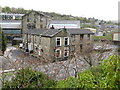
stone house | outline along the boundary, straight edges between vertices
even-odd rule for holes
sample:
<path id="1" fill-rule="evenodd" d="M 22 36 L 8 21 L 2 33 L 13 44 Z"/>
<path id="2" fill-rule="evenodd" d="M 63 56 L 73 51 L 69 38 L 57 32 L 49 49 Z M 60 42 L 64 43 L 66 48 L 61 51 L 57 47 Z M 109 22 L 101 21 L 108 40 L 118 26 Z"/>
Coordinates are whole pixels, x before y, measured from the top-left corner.
<path id="1" fill-rule="evenodd" d="M 34 30 L 29 30 L 24 33 L 23 35 L 23 39 L 24 49 L 26 49 L 30 52 L 32 51 L 34 55 L 35 55 L 40 58 L 43 58 L 47 60 L 51 60 L 49 61 L 52 62 L 56 60 L 64 60 L 72 57 L 74 53 L 72 53 L 78 51 L 78 52 L 82 51 L 83 47 L 84 47 L 84 43 L 83 42 L 87 40 L 88 44 L 90 40 L 91 43 L 93 34 L 90 30 L 74 29 L 32 29 Z"/>
<path id="2" fill-rule="evenodd" d="M 23 32 L 27 30 L 28 29 L 35 29 L 46 28 L 47 26 L 47 24 L 49 20 L 49 16 L 46 15 L 40 12 L 34 11 L 33 10 L 23 16 L 22 17 L 22 30 Z"/>

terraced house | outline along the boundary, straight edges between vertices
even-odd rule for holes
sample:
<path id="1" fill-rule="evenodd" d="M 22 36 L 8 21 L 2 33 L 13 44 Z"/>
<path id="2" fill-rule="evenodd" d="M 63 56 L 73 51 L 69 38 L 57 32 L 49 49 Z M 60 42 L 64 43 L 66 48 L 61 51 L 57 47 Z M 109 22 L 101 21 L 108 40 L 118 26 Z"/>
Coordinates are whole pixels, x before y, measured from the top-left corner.
<path id="1" fill-rule="evenodd" d="M 88 45 L 93 39 L 92 38 L 93 34 L 90 30 L 74 29 L 68 29 L 62 28 L 64 29 L 37 29 L 27 30 L 25 33 L 24 31 L 23 38 L 24 49 L 25 49 L 30 52 L 33 52 L 37 57 L 42 59 L 42 58 L 51 61 L 49 62 L 54 62 L 56 60 L 64 60 L 69 58 L 73 58 L 72 57 L 75 51 L 80 52 L 81 52 L 84 47 L 86 43 L 83 42 L 87 42 Z"/>

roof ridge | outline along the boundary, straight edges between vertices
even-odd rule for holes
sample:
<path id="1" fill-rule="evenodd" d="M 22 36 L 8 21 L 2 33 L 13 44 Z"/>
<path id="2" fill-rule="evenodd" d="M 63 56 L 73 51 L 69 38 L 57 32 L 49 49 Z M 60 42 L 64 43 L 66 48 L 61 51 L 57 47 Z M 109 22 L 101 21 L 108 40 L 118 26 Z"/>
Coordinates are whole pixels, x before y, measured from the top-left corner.
<path id="1" fill-rule="evenodd" d="M 59 31 L 57 32 L 53 35 L 50 37 L 52 37 L 64 29 L 55 29 Z"/>

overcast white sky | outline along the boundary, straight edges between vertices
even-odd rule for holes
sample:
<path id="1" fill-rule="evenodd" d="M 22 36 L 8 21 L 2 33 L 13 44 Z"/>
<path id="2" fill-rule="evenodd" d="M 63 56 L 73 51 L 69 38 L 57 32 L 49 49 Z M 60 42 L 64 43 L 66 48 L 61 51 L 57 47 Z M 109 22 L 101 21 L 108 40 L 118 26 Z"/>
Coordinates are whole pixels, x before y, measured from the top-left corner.
<path id="1" fill-rule="evenodd" d="M 41 11 L 50 12 L 54 12 L 63 14 L 67 14 L 70 15 L 70 14 L 74 16 L 80 16 L 89 18 L 90 17 L 94 17 L 99 19 L 108 20 L 117 20 L 118 18 L 118 4 L 119 0 L 0 0 L 0 6 L 5 7 L 3 6 L 16 7 L 21 7 L 25 9 L 32 9 Z"/>

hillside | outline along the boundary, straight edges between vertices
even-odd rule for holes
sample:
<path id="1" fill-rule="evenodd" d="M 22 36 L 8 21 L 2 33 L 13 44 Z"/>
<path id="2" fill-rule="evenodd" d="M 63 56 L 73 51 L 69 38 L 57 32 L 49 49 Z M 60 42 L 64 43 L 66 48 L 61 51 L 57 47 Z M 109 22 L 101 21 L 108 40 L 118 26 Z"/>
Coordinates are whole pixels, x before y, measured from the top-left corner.
<path id="1" fill-rule="evenodd" d="M 117 23 L 112 21 L 106 21 L 97 19 L 93 17 L 88 18 L 84 17 L 80 17 L 69 15 L 56 13 L 54 12 L 49 12 L 39 11 L 37 12 L 41 12 L 49 16 L 53 19 L 58 20 L 80 20 L 80 22 L 84 24 L 84 23 L 88 23 L 95 24 L 96 22 L 100 24 L 101 26 L 101 23 L 105 23 L 111 25 L 115 25 L 113 24 L 117 25 Z M 11 7 L 5 6 L 7 7 L 0 7 L 0 10 L 2 10 L 2 12 L 11 13 L 20 13 L 25 14 L 31 11 L 32 10 L 26 10 L 23 8 L 17 8 Z"/>
<path id="2" fill-rule="evenodd" d="M 58 13 L 52 12 L 47 12 L 39 11 L 37 12 L 42 12 L 48 15 L 53 19 L 55 19 L 60 20 L 58 19 L 64 20 L 62 19 L 67 20 L 80 20 L 82 24 L 83 23 L 90 23 L 92 18 L 93 19 L 95 19 L 93 20 L 98 21 L 98 19 L 93 18 L 79 17 L 74 16 L 70 15 L 67 15 L 63 14 L 63 15 Z M 25 14 L 29 12 L 30 11 L 32 10 L 26 10 L 23 8 L 17 8 L 11 7 L 5 6 L 7 7 L 1 7 L 2 12 L 13 13 L 21 13 Z"/>

